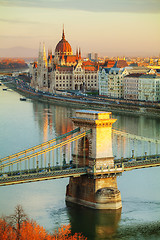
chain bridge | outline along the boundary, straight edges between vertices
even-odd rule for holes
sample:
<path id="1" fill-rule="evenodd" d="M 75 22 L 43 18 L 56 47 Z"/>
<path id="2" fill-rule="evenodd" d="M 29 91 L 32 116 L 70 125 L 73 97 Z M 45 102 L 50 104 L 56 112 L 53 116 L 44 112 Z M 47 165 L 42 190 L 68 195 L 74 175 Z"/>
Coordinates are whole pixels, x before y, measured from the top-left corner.
<path id="1" fill-rule="evenodd" d="M 81 179 L 82 175 L 88 179 L 113 179 L 120 175 L 125 171 L 141 168 L 160 166 L 160 140 L 139 136 L 111 128 L 116 119 L 112 119 L 112 113 L 107 113 L 103 114 L 103 112 L 81 110 L 76 113 L 76 117 L 72 118 L 74 125 L 74 130 L 48 141 L 30 148 L 0 159 L 0 186 L 30 182 L 41 181 L 60 178 L 70 177 L 72 180 L 72 184 L 78 186 L 74 179 Z M 115 182 L 112 187 L 116 187 Z"/>

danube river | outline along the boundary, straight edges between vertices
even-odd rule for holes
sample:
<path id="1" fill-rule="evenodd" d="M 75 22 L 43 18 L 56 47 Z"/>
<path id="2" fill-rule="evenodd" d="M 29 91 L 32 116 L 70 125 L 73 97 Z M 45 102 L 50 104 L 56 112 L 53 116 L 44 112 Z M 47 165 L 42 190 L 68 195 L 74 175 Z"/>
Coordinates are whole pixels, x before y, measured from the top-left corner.
<path id="1" fill-rule="evenodd" d="M 71 223 L 72 232 L 82 232 L 89 240 L 110 239 L 145 239 L 149 240 L 160 239 L 160 167 L 155 167 L 146 169 L 136 170 L 129 172 L 125 172 L 122 176 L 117 178 L 118 184 L 118 189 L 120 190 L 122 199 L 122 211 L 113 212 L 103 211 L 97 211 L 81 207 L 67 207 L 65 203 L 65 196 L 66 186 L 68 183 L 68 179 L 51 180 L 42 182 L 28 183 L 10 186 L 0 187 L 0 215 L 7 215 L 12 214 L 16 205 L 21 204 L 28 216 L 35 220 L 49 231 L 51 231 L 62 225 Z M 74 115 L 75 109 L 64 107 L 28 100 L 25 102 L 20 101 L 20 95 L 12 90 L 3 91 L 4 86 L 0 86 L 0 158 L 36 145 L 72 130 L 72 124 L 70 117 Z M 138 135 L 158 139 L 160 138 L 160 119 L 142 116 L 116 115 L 112 116 L 118 119 L 114 126 L 114 128 Z"/>

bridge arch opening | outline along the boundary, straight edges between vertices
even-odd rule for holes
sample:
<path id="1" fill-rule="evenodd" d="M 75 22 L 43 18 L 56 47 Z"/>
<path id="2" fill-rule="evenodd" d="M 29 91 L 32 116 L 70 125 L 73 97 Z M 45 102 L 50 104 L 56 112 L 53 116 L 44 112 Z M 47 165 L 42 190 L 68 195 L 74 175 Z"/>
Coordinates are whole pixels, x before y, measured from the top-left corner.
<path id="1" fill-rule="evenodd" d="M 87 159 L 89 156 L 89 141 L 87 137 L 83 137 L 81 141 L 80 152 L 81 157 L 82 155 L 83 160 Z"/>

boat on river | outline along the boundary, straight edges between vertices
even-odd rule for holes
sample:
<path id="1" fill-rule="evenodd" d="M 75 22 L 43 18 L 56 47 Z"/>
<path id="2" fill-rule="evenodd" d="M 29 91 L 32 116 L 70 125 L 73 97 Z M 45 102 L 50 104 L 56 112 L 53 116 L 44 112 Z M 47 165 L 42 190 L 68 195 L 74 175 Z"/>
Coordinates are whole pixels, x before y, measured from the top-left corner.
<path id="1" fill-rule="evenodd" d="M 24 97 L 21 97 L 20 100 L 21 101 L 25 101 L 28 100 Z"/>

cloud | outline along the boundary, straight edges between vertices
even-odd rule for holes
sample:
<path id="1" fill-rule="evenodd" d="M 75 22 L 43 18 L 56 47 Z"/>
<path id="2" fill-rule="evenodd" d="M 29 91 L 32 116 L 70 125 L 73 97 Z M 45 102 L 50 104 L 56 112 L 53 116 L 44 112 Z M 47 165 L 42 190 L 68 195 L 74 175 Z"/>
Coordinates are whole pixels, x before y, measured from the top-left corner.
<path id="1" fill-rule="evenodd" d="M 7 6 L 31 7 L 40 8 L 45 8 L 64 9 L 81 10 L 85 11 L 94 12 L 127 12 L 148 13 L 156 13 L 160 12 L 160 1 L 158 0 L 0 0 L 0 5 Z"/>
<path id="2" fill-rule="evenodd" d="M 0 39 L 31 39 L 40 38 L 44 38 L 44 36 L 42 35 L 37 35 L 39 36 L 35 35 L 37 36 L 31 35 L 33 36 L 29 35 L 24 35 L 26 36 L 22 35 L 0 35 Z"/>
<path id="3" fill-rule="evenodd" d="M 39 22 L 29 21 L 17 20 L 13 19 L 15 20 L 11 19 L 0 18 L 0 22 L 7 23 L 13 23 L 26 24 L 41 24 Z"/>

